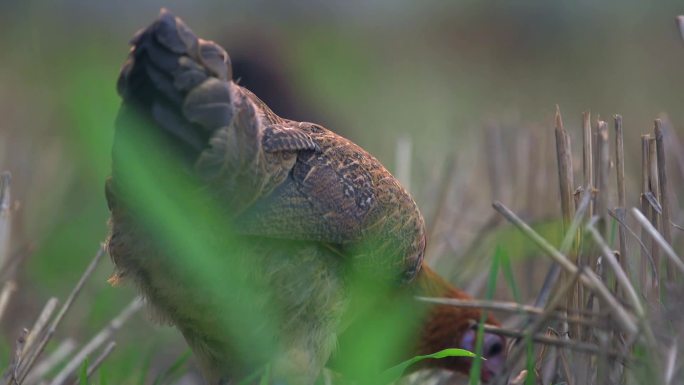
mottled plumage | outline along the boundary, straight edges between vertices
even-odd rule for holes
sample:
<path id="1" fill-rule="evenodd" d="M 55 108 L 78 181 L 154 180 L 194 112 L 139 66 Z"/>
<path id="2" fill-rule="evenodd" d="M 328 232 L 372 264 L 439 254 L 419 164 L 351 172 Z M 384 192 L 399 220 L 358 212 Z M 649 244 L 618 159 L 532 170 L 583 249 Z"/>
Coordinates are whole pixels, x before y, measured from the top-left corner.
<path id="1" fill-rule="evenodd" d="M 112 213 L 109 251 L 117 267 L 116 278 L 133 278 L 160 316 L 179 328 L 201 362 L 211 385 L 246 376 L 266 360 L 274 362 L 274 376 L 292 384 L 311 384 L 332 353 L 349 303 L 347 280 L 356 272 L 386 286 L 410 287 L 414 281 L 421 284 L 405 292 L 450 296 L 452 292 L 420 291 L 426 276 L 421 269 L 426 240 L 424 221 L 413 199 L 377 159 L 352 142 L 319 125 L 281 119 L 252 93 L 233 82 L 228 54 L 215 43 L 199 39 L 180 20 L 163 10 L 158 20 L 134 36 L 131 51 L 121 71 L 117 88 L 123 100 L 114 141 L 112 178 L 107 181 L 107 200 Z M 212 246 L 201 262 L 215 267 L 213 282 L 198 281 L 190 266 L 181 263 L 166 241 L 154 237 L 150 226 L 121 192 L 126 136 L 135 130 L 148 130 L 156 134 L 166 155 L 181 159 L 181 172 L 194 178 L 197 189 L 210 195 L 227 227 L 209 229 Z M 249 357 L 240 347 L 240 339 L 258 338 L 281 348 L 270 357 Z M 234 325 L 236 309 L 254 308 L 267 316 L 238 330 L 226 330 L 226 325 Z M 187 212 L 188 229 L 203 222 L 200 213 Z M 240 297 L 243 284 L 257 295 Z M 220 247 L 224 237 L 240 242 Z M 230 275 L 235 269 L 246 272 L 243 276 Z M 455 339 L 460 342 L 461 322 Z M 480 317 L 475 311 L 468 319 Z M 160 193 L 170 186 L 159 186 Z"/>

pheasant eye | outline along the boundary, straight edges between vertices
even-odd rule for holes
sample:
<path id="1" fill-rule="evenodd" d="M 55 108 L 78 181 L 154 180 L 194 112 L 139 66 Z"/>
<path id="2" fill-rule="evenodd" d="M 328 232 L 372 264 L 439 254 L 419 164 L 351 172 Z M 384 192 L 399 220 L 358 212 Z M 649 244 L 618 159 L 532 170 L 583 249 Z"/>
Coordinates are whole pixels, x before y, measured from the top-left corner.
<path id="1" fill-rule="evenodd" d="M 491 357 L 495 356 L 499 354 L 503 351 L 503 345 L 499 342 L 497 342 L 488 347 L 488 349 L 485 353 L 486 357 Z"/>

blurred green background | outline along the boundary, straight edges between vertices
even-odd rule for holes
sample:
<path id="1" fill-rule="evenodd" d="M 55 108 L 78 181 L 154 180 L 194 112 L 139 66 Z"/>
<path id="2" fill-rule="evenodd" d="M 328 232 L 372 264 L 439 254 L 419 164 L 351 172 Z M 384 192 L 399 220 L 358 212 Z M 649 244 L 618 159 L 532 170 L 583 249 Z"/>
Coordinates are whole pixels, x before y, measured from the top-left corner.
<path id="1" fill-rule="evenodd" d="M 127 42 L 135 31 L 153 21 L 162 5 L 184 19 L 198 35 L 224 45 L 234 61 L 236 76 L 284 117 L 319 122 L 360 144 L 394 171 L 397 142 L 408 138 L 412 147 L 410 185 L 428 220 L 442 218 L 445 243 L 435 254 L 458 254 L 476 235 L 476 230 L 490 215 L 489 203 L 503 192 L 488 183 L 486 127 L 495 125 L 506 139 L 506 127 L 537 126 L 549 147 L 554 105 L 558 103 L 565 114 L 566 126 L 579 138 L 580 112 L 588 108 L 606 118 L 620 112 L 625 118 L 627 169 L 637 173 L 639 161 L 638 133 L 650 130 L 654 117 L 667 112 L 678 135 L 683 136 L 684 44 L 675 27 L 674 17 L 684 11 L 681 1 L 639 2 L 635 1 L 517 2 L 471 1 L 453 2 L 392 0 L 329 2 L 311 0 L 209 1 L 26 1 L 0 0 L 0 169 L 13 173 L 13 251 L 27 254 L 18 276 L 19 288 L 2 327 L 3 363 L 21 328 L 30 325 L 49 296 L 65 298 L 106 234 L 108 213 L 104 197 L 104 181 L 109 172 L 113 123 L 119 103 L 115 88 L 119 67 L 128 52 Z M 181 338 L 171 328 L 155 326 L 139 315 L 118 337 L 119 347 L 103 369 L 113 375 L 111 383 L 137 383 L 145 367 L 161 372 L 186 350 Z M 131 287 L 113 288 L 105 282 L 113 267 L 105 260 L 58 332 L 84 341 L 107 323 L 135 294 Z M 439 204 L 439 185 L 449 171 L 455 175 L 454 190 L 448 208 Z M 555 194 L 548 194 L 547 201 L 535 203 L 549 208 L 529 214 L 541 219 L 559 211 Z M 503 143 L 503 147 L 543 152 L 548 150 L 526 147 L 517 141 Z M 453 271 L 456 261 L 439 259 L 444 268 Z M 455 274 L 457 282 L 467 285 L 472 277 Z M 503 178 L 515 188 L 517 174 Z M 525 209 L 524 196 L 512 208 Z M 456 215 L 463 206 L 469 207 L 468 215 Z M 454 219 L 444 220 L 441 211 L 449 211 Z M 542 183 L 541 190 L 558 188 Z M 628 197 L 635 203 L 637 191 Z"/>

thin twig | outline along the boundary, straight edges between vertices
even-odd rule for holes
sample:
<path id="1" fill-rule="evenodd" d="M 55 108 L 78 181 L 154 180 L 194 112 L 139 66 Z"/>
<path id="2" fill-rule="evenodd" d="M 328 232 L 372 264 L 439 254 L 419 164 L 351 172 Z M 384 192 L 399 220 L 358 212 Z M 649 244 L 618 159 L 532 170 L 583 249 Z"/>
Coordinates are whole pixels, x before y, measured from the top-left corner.
<path id="1" fill-rule="evenodd" d="M 24 327 L 21 332 L 15 343 L 14 353 L 10 362 L 7 368 L 3 374 L 2 380 L 4 384 L 18 384 L 16 379 L 18 375 L 19 364 L 24 346 L 29 330 Z"/>
<path id="2" fill-rule="evenodd" d="M 671 222 L 672 227 L 673 227 L 681 231 L 684 231 L 684 226 L 679 225 L 671 221 L 670 224 Z"/>
<path id="3" fill-rule="evenodd" d="M 3 375 L 3 379 L 12 384 L 16 383 L 21 384 L 22 382 L 23 363 L 34 354 L 38 347 L 34 348 L 45 333 L 45 328 L 56 308 L 58 301 L 54 296 L 48 300 L 34 323 L 32 329 L 25 329 L 25 331 L 19 339 L 21 343 L 21 349 L 17 350 L 12 363 L 8 367 Z"/>
<path id="4" fill-rule="evenodd" d="M 640 200 L 641 210 L 650 216 L 650 207 L 647 199 L 647 195 L 650 191 L 649 144 L 649 135 L 641 135 L 641 191 Z M 646 291 L 648 276 L 647 272 L 648 270 L 647 261 L 651 261 L 653 267 L 653 271 L 651 283 L 651 288 L 657 287 L 659 280 L 659 272 L 657 260 L 648 250 L 652 242 L 648 241 L 643 242 L 646 249 L 642 249 L 641 258 L 640 280 L 642 289 Z M 638 238 L 643 240 L 646 231 L 642 229 L 641 237 Z"/>
<path id="5" fill-rule="evenodd" d="M 548 321 L 553 315 L 564 299 L 568 291 L 575 286 L 580 273 L 577 273 L 558 290 L 547 307 L 541 315 L 534 322 L 526 324 L 524 328 L 523 339 L 518 338 L 508 353 L 509 358 L 505 363 L 500 375 L 494 383 L 498 385 L 502 384 L 508 372 L 517 365 L 518 361 L 524 356 L 524 350 L 527 344 L 532 340 L 532 336 L 536 334 Z"/>
<path id="6" fill-rule="evenodd" d="M 14 267 L 10 260 L 11 220 L 11 174 L 7 172 L 0 173 L 0 266 L 3 266 L 3 272 L 9 277 L 14 276 Z M 16 284 L 12 279 L 8 279 L 4 284 L 0 298 L 0 320 L 3 318 L 5 310 L 9 302 L 11 295 L 15 292 Z"/>
<path id="7" fill-rule="evenodd" d="M 561 368 L 563 369 L 564 376 L 566 380 L 568 385 L 573 385 L 575 384 L 575 380 L 572 375 L 566 355 L 564 350 L 560 349 L 559 350 L 558 352 L 561 364 Z"/>
<path id="8" fill-rule="evenodd" d="M 0 320 L 2 320 L 5 311 L 9 303 L 10 298 L 12 293 L 16 291 L 16 284 L 14 280 L 9 280 L 4 283 L 2 291 L 0 294 Z"/>
<path id="9" fill-rule="evenodd" d="M 537 319 L 527 328 L 526 332 L 528 335 L 532 335 L 540 331 L 544 324 L 548 322 L 558 307 L 559 307 L 562 300 L 570 289 L 576 284 L 583 268 L 579 268 L 576 274 L 574 274 L 568 282 L 556 293 L 554 297 L 548 305 L 541 317 Z M 577 311 L 582 311 L 578 307 Z"/>
<path id="10" fill-rule="evenodd" d="M 626 338 L 622 335 L 617 335 L 617 339 L 621 342 L 621 346 L 617 349 L 625 355 L 630 355 L 634 345 L 639 337 L 640 336 L 636 335 Z M 619 377 L 621 371 L 621 375 L 624 376 L 625 372 L 625 366 L 620 367 L 619 365 L 614 365 L 613 369 L 611 372 L 611 378 L 615 378 Z"/>
<path id="11" fill-rule="evenodd" d="M 657 201 L 660 194 L 657 157 L 657 150 L 655 138 L 649 136 L 649 145 L 648 149 L 649 153 L 649 173 L 650 193 L 654 194 L 650 197 L 648 191 L 646 194 L 647 199 L 652 198 Z M 651 222 L 656 229 L 661 229 L 661 222 L 658 210 L 654 209 L 645 213 L 650 213 L 650 218 Z M 651 243 L 652 248 L 651 253 L 658 268 L 659 272 L 662 267 L 660 261 L 660 251 L 657 243 Z M 663 278 L 663 274 L 659 274 L 659 277 Z M 661 207 L 658 202 L 658 207 Z M 648 202 L 652 204 L 651 201 Z"/>
<path id="12" fill-rule="evenodd" d="M 610 216 L 617 220 L 618 224 L 626 229 L 635 239 L 639 244 L 643 254 L 647 256 L 645 259 L 649 262 L 653 276 L 652 277 L 653 280 L 658 280 L 657 271 L 652 257 L 648 249 L 641 239 L 626 223 L 625 218 L 620 218 L 613 211 L 609 210 L 608 212 Z"/>
<path id="13" fill-rule="evenodd" d="M 609 384 L 608 378 L 609 372 L 608 374 L 609 358 L 606 353 L 609 349 L 609 342 L 611 339 L 611 334 L 603 331 L 594 331 L 595 338 L 598 345 L 601 351 L 595 358 L 596 368 L 596 378 L 595 382 L 599 384 Z"/>
<path id="14" fill-rule="evenodd" d="M 545 307 L 553 288 L 556 284 L 560 274 L 561 268 L 558 264 L 554 262 L 549 268 L 546 274 L 540 290 L 536 297 L 534 304 L 535 307 Z"/>
<path id="15" fill-rule="evenodd" d="M 560 251 L 562 254 L 566 254 L 572 246 L 572 242 L 576 240 L 576 234 L 583 219 L 585 212 L 590 208 L 592 199 L 592 192 L 589 190 L 584 190 L 582 197 L 575 213 L 575 215 L 564 237 L 560 247 Z M 555 262 L 550 268 L 544 280 L 542 287 L 537 296 L 534 303 L 534 306 L 539 307 L 545 307 L 548 299 L 550 295 L 551 289 L 554 285 L 560 272 L 560 267 Z M 575 311 L 580 311 L 579 307 L 571 310 Z"/>
<path id="16" fill-rule="evenodd" d="M 586 229 L 593 237 L 602 252 L 604 258 L 615 273 L 617 281 L 623 288 L 626 291 L 629 302 L 636 312 L 638 317 L 643 319 L 645 316 L 645 311 L 642 305 L 639 297 L 626 274 L 617 260 L 604 238 L 600 235 L 593 222 L 587 224 Z"/>
<path id="17" fill-rule="evenodd" d="M 584 285 L 593 290 L 600 298 L 604 300 L 610 309 L 614 312 L 614 316 L 616 320 L 625 331 L 631 334 L 636 333 L 638 329 L 632 318 L 606 287 L 598 276 L 590 270 L 583 270 L 580 279 Z M 571 262 L 567 257 L 562 254 L 505 206 L 499 202 L 495 202 L 493 206 L 499 212 L 508 220 L 515 225 L 563 268 L 572 274 L 577 273 L 578 267 Z"/>
<path id="18" fill-rule="evenodd" d="M 424 302 L 438 304 L 461 308 L 473 308 L 491 310 L 520 314 L 521 313 L 538 316 L 546 314 L 549 310 L 533 306 L 520 304 L 514 302 L 494 301 L 478 300 L 470 299 L 464 300 L 451 298 L 429 297 L 419 297 L 415 299 Z M 588 317 L 568 316 L 564 312 L 555 311 L 550 313 L 550 317 L 567 321 L 571 323 L 587 324 L 596 327 L 602 327 Z M 599 313 L 589 314 L 596 316 Z"/>
<path id="19" fill-rule="evenodd" d="M 662 214 L 662 208 L 659 202 L 658 203 L 658 199 L 653 192 L 649 191 L 645 193 L 645 195 L 646 199 L 652 209 L 651 211 L 655 213 L 656 214 Z"/>
<path id="20" fill-rule="evenodd" d="M 34 384 L 43 379 L 45 375 L 66 359 L 73 351 L 76 347 L 76 343 L 72 338 L 67 338 L 59 344 L 57 348 L 47 357 L 36 364 L 34 368 L 26 378 L 25 381 L 26 384 Z"/>
<path id="21" fill-rule="evenodd" d="M 89 365 L 86 371 L 86 378 L 90 378 L 93 373 L 99 368 L 108 356 L 112 353 L 116 346 L 116 342 L 111 340 L 102 352 L 91 365 Z M 81 379 L 76 379 L 73 384 L 75 385 L 79 385 Z"/>
<path id="22" fill-rule="evenodd" d="M 143 306 L 143 301 L 139 299 L 135 299 L 125 308 L 103 329 L 90 340 L 66 365 L 54 378 L 49 385 L 60 385 L 64 383 L 72 373 L 74 373 L 87 357 L 104 343 L 112 338 L 114 334 L 118 331 L 125 322 Z"/>
<path id="23" fill-rule="evenodd" d="M 26 356 L 34 347 L 36 343 L 40 341 L 39 339 L 43 334 L 58 304 L 58 299 L 52 296 L 48 301 L 41 312 L 39 316 L 36 320 L 27 337 L 22 353 L 22 357 Z"/>
<path id="24" fill-rule="evenodd" d="M 660 118 L 663 123 L 662 126 L 664 132 L 664 136 L 668 139 L 665 146 L 670 146 L 670 153 L 674 158 L 677 165 L 677 168 L 681 177 L 684 178 L 684 147 L 681 141 L 668 118 L 666 114 L 662 114 Z"/>
<path id="25" fill-rule="evenodd" d="M 566 230 L 574 216 L 575 209 L 573 195 L 574 187 L 573 176 L 572 157 L 570 139 L 563 125 L 562 119 L 558 105 L 556 105 L 555 120 L 555 130 L 558 168 L 558 174 L 560 190 L 561 207 L 563 218 L 563 222 Z"/>
<path id="26" fill-rule="evenodd" d="M 569 136 L 564 127 L 559 107 L 560 106 L 556 105 L 555 120 L 555 131 L 558 172 L 563 228 L 571 238 L 569 244 L 572 245 L 577 238 L 577 231 L 571 233 L 568 231 L 575 216 L 574 186 L 571 145 Z M 578 309 L 578 289 L 576 288 L 568 293 L 566 300 L 565 309 Z M 577 264 L 577 251 L 575 247 L 572 251 L 568 250 L 564 252 L 573 264 Z M 561 271 L 561 280 L 557 283 L 561 285 L 569 280 L 569 273 L 566 271 Z M 578 325 L 573 325 L 572 334 L 578 334 L 580 329 Z M 562 327 L 564 331 L 568 331 L 568 327 L 567 323 L 563 322 Z"/>
<path id="27" fill-rule="evenodd" d="M 659 189 L 660 193 L 659 197 L 662 210 L 661 217 L 661 228 L 662 234 L 666 242 L 672 244 L 672 237 L 671 226 L 667 225 L 671 223 L 670 214 L 670 210 L 669 189 L 666 168 L 666 159 L 662 121 L 657 118 L 654 122 L 655 139 L 657 155 L 658 175 Z M 675 278 L 675 272 L 671 262 L 669 260 L 666 264 L 666 273 L 668 281 L 672 282 Z"/>
<path id="28" fill-rule="evenodd" d="M 18 382 L 22 383 L 37 358 L 43 351 L 45 347 L 54 334 L 61 321 L 81 291 L 86 281 L 92 274 L 103 255 L 105 254 L 104 245 L 100 245 L 100 247 L 67 299 L 62 306 L 59 312 L 52 322 L 49 329 L 40 342 L 38 346 L 34 351 L 27 359 L 23 365 L 19 374 Z"/>
<path id="29" fill-rule="evenodd" d="M 657 230 L 639 210 L 635 207 L 633 207 L 632 212 L 635 217 L 644 230 L 645 230 L 650 234 L 652 238 L 660 247 L 670 259 L 674 265 L 679 269 L 681 273 L 684 273 L 684 264 L 674 251 L 669 243 L 667 243 L 663 237 Z"/>
<path id="30" fill-rule="evenodd" d="M 626 204 L 625 179 L 624 150 L 624 139 L 621 115 L 616 114 L 614 117 L 614 126 L 616 134 L 616 170 L 618 201 L 618 209 L 616 209 L 617 215 L 624 219 L 625 214 Z M 620 255 L 620 262 L 621 266 L 624 271 L 629 271 L 627 261 L 628 258 L 627 251 L 625 230 L 621 225 L 618 228 L 618 236 Z"/>
<path id="31" fill-rule="evenodd" d="M 670 385 L 674 377 L 676 364 L 676 360 L 678 352 L 678 345 L 675 339 L 667 353 L 666 359 L 666 363 L 664 372 L 664 379 L 666 385 Z"/>
<path id="32" fill-rule="evenodd" d="M 557 357 L 558 355 L 555 346 L 550 346 L 542 344 L 539 348 L 537 358 L 535 364 L 535 371 L 538 375 L 542 383 L 548 383 L 552 374 L 555 376 L 557 372 Z M 549 327 L 544 334 L 545 336 L 554 337 L 558 336 L 558 333 L 551 332 L 553 329 Z"/>
<path id="33" fill-rule="evenodd" d="M 581 199 L 574 217 L 561 243 L 559 251 L 563 254 L 567 254 L 571 250 L 573 243 L 576 239 L 577 235 L 576 235 L 584 218 L 585 212 L 589 209 L 592 198 L 592 192 L 587 190 L 582 193 L 582 197 Z"/>
<path id="34" fill-rule="evenodd" d="M 10 247 L 11 217 L 11 196 L 10 192 L 11 180 L 11 174 L 8 172 L 0 173 L 0 265 L 5 265 L 8 259 Z"/>
<path id="35" fill-rule="evenodd" d="M 593 179 L 593 155 L 592 148 L 591 117 L 591 113 L 588 111 L 583 113 L 583 122 L 582 126 L 583 138 L 583 164 L 584 186 L 586 190 L 592 192 L 594 188 Z M 593 202 L 590 202 L 590 206 L 588 210 L 588 217 L 593 217 Z"/>
<path id="36" fill-rule="evenodd" d="M 530 337 L 533 342 L 548 345 L 566 348 L 580 352 L 595 354 L 604 353 L 621 361 L 626 363 L 632 360 L 630 357 L 611 349 L 605 352 L 600 348 L 594 344 L 544 336 L 545 335 L 534 335 Z M 486 332 L 507 337 L 520 338 L 526 337 L 526 334 L 515 330 L 511 330 L 487 324 L 483 325 L 485 332 Z"/>
<path id="37" fill-rule="evenodd" d="M 607 122 L 599 120 L 597 124 L 597 151 L 598 157 L 596 165 L 596 186 L 598 190 L 598 194 L 596 204 L 596 215 L 600 217 L 599 227 L 601 234 L 606 238 L 608 229 L 607 222 L 608 198 L 609 200 L 608 189 L 608 176 L 610 168 L 610 159 L 608 138 L 609 140 L 608 127 Z M 592 260 L 591 264 L 595 264 L 595 260 Z"/>
<path id="38" fill-rule="evenodd" d="M 607 264 L 611 267 L 620 286 L 623 290 L 629 303 L 635 311 L 640 324 L 645 336 L 648 346 L 655 347 L 656 343 L 655 337 L 649 321 L 646 317 L 646 312 L 641 303 L 641 299 L 631 283 L 626 273 L 621 266 L 605 240 L 601 236 L 591 221 L 586 227 L 593 237 L 595 242 L 599 247 Z"/>

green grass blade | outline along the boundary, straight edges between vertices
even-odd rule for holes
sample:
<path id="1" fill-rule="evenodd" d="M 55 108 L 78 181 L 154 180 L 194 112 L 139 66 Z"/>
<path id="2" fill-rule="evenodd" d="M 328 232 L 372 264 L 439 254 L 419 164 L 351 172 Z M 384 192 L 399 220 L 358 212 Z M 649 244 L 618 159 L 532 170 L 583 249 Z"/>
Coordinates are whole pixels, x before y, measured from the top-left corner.
<path id="1" fill-rule="evenodd" d="M 107 385 L 108 383 L 108 379 L 107 381 L 108 376 L 105 369 L 104 370 L 104 365 L 99 367 L 99 385 Z"/>
<path id="2" fill-rule="evenodd" d="M 402 376 L 406 369 L 420 361 L 427 359 L 439 359 L 449 357 L 475 357 L 477 356 L 473 353 L 463 349 L 449 348 L 430 354 L 416 356 L 401 363 L 383 372 L 378 379 L 376 383 L 384 385 L 396 381 Z"/>
<path id="3" fill-rule="evenodd" d="M 507 283 L 510 289 L 515 302 L 519 303 L 523 302 L 518 286 L 516 284 L 509 255 L 502 249 L 500 249 L 501 257 L 501 264 L 502 272 Z"/>
<path id="4" fill-rule="evenodd" d="M 139 373 L 139 377 L 137 381 L 137 385 L 145 385 L 147 382 L 147 378 L 151 364 L 152 357 L 153 357 L 156 351 L 156 346 L 153 346 L 148 353 L 144 358 L 142 366 Z"/>
<path id="5" fill-rule="evenodd" d="M 473 360 L 469 375 L 469 385 L 476 385 L 479 383 L 482 363 L 481 359 L 482 355 L 484 332 L 484 324 L 487 318 L 487 312 L 483 310 L 478 324 L 478 328 L 476 338 L 475 353 L 477 358 Z M 501 262 L 504 257 L 504 251 L 497 245 L 494 255 L 488 278 L 486 293 L 486 299 L 492 299 L 496 288 L 496 280 L 498 276 L 498 272 Z"/>
<path id="6" fill-rule="evenodd" d="M 88 359 L 86 358 L 81 366 L 81 368 L 79 374 L 79 385 L 88 385 L 89 383 L 87 374 L 87 370 L 89 365 L 88 363 Z"/>
<path id="7" fill-rule="evenodd" d="M 159 375 L 157 377 L 154 382 L 155 385 L 160 385 L 164 383 L 170 383 L 174 380 L 181 374 L 181 370 L 187 362 L 191 355 L 190 350 L 188 350 L 182 354 L 174 361 L 172 365 Z"/>

